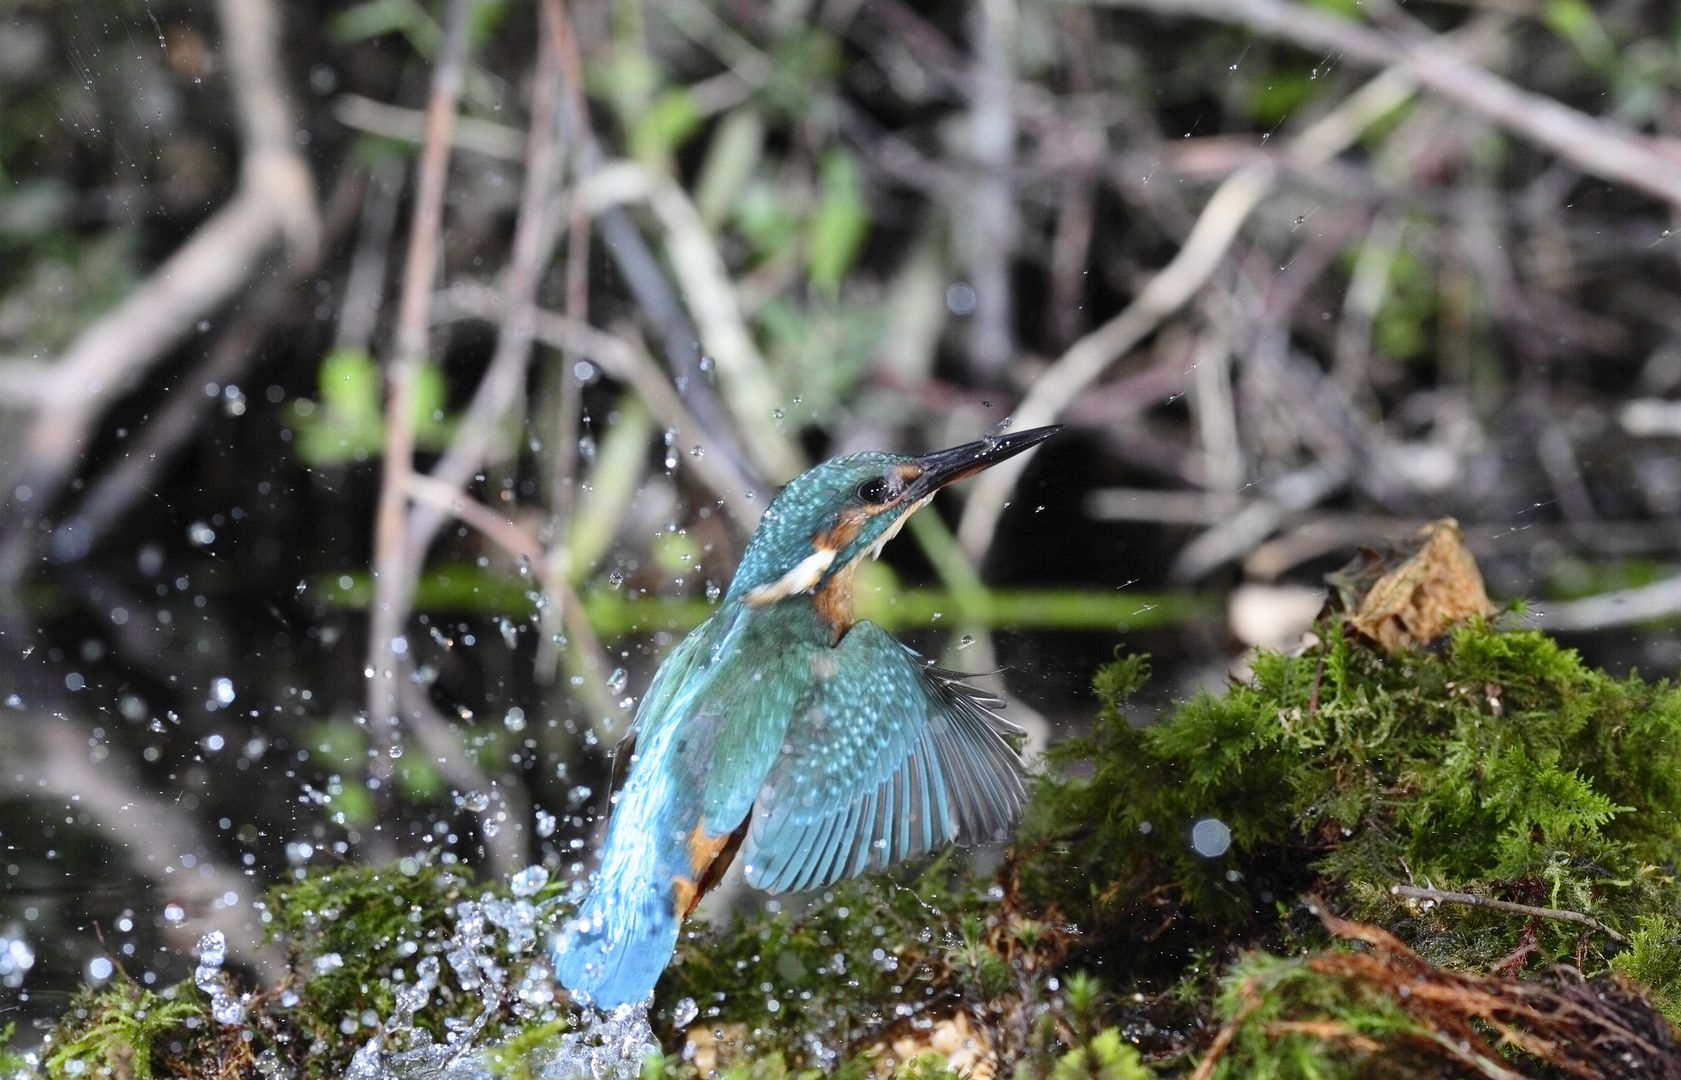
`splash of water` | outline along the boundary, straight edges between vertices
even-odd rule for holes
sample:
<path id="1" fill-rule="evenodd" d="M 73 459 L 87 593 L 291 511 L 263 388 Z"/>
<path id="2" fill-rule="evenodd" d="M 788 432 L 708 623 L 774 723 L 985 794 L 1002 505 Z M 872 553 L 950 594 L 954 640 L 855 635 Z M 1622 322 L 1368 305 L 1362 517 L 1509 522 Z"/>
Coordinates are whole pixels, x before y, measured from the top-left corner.
<path id="1" fill-rule="evenodd" d="M 649 1001 L 621 1005 L 608 1013 L 585 1007 L 581 1027 L 560 1037 L 559 1046 L 541 1071 L 542 1080 L 636 1080 L 645 1057 L 661 1053 L 648 1020 Z"/>
<path id="2" fill-rule="evenodd" d="M 218 1023 L 231 1025 L 241 1023 L 246 1017 L 247 1002 L 229 991 L 227 979 L 221 974 L 226 955 L 225 935 L 218 930 L 204 934 L 197 945 L 198 963 L 194 972 L 194 984 L 211 999 L 211 1014 Z"/>

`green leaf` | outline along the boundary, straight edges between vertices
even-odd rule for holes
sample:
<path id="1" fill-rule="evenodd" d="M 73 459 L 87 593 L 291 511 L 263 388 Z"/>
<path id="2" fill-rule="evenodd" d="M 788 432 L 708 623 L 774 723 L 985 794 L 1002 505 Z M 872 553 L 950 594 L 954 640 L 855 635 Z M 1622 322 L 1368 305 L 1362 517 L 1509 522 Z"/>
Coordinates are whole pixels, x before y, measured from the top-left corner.
<path id="1" fill-rule="evenodd" d="M 392 33 L 403 33 L 422 57 L 430 57 L 441 43 L 442 32 L 439 26 L 415 0 L 367 0 L 333 16 L 329 24 L 329 33 L 341 42 L 352 43 Z"/>
<path id="2" fill-rule="evenodd" d="M 658 94 L 631 127 L 629 142 L 632 155 L 638 162 L 657 166 L 683 145 L 698 128 L 703 118 L 691 92 L 685 87 L 677 87 Z"/>
<path id="3" fill-rule="evenodd" d="M 362 420 L 382 415 L 382 380 L 377 364 L 365 350 L 356 348 L 336 349 L 323 360 L 319 376 L 320 397 L 322 404 L 346 420 Z"/>
<path id="4" fill-rule="evenodd" d="M 697 185 L 695 201 L 698 212 L 709 227 L 716 229 L 728 216 L 762 157 L 765 132 L 764 122 L 756 110 L 744 107 L 731 112 L 721 121 L 711 139 Z"/>
<path id="5" fill-rule="evenodd" d="M 814 288 L 831 293 L 836 291 L 858 255 L 869 229 L 869 216 L 856 163 L 846 151 L 836 148 L 826 153 L 820 166 L 820 199 L 807 228 L 807 254 L 808 274 Z"/>

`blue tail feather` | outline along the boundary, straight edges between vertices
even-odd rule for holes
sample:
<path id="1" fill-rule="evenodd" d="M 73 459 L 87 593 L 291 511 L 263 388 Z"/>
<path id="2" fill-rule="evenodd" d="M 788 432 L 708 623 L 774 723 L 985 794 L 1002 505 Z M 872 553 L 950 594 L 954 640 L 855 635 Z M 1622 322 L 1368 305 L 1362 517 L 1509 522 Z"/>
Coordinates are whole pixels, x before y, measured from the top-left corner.
<path id="1" fill-rule="evenodd" d="M 624 890 L 598 886 L 574 919 L 568 921 L 552 950 L 557 979 L 571 991 L 588 995 L 589 1003 L 603 1010 L 648 998 L 673 953 L 680 925 L 666 893 L 641 882 L 640 895 L 624 895 Z"/>

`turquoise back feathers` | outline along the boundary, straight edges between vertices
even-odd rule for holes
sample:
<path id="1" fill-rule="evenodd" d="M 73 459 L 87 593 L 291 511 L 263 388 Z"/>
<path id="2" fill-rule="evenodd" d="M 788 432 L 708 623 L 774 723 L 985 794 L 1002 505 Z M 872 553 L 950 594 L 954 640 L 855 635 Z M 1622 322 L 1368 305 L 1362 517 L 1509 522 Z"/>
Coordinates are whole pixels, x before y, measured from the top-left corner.
<path id="1" fill-rule="evenodd" d="M 1005 737 L 1019 732 L 994 712 L 1001 704 L 928 664 L 873 623 L 851 621 L 851 573 L 942 486 L 1032 446 L 1057 429 L 1021 433 L 919 457 L 869 452 L 831 460 L 794 479 L 769 506 L 719 609 L 666 658 L 643 700 L 632 730 L 635 748 L 628 779 L 616 800 L 590 896 L 552 946 L 557 977 L 576 997 L 605 1008 L 646 998 L 672 954 L 682 920 L 738 850 L 748 884 L 772 892 L 815 888 L 956 842 L 1001 839 L 1023 802 L 1021 763 Z"/>

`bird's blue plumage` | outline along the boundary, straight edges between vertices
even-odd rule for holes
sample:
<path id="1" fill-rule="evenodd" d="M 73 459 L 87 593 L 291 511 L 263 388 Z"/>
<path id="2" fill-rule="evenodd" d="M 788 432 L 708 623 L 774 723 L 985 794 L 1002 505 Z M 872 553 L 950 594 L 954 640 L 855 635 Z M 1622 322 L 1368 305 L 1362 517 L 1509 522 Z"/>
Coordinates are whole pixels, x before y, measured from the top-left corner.
<path id="1" fill-rule="evenodd" d="M 1020 761 L 1004 738 L 1016 731 L 992 711 L 999 704 L 924 661 L 873 623 L 850 620 L 851 575 L 857 564 L 940 486 L 1040 441 L 1050 428 L 915 458 L 869 452 L 827 462 L 791 482 L 769 506 L 719 610 L 689 635 L 663 663 L 638 710 L 630 775 L 616 799 L 590 895 L 552 946 L 557 978 L 573 993 L 604 1009 L 646 998 L 672 955 L 683 918 L 739 841 L 748 883 L 771 892 L 814 888 L 955 842 L 1002 837 L 1024 802 Z"/>

